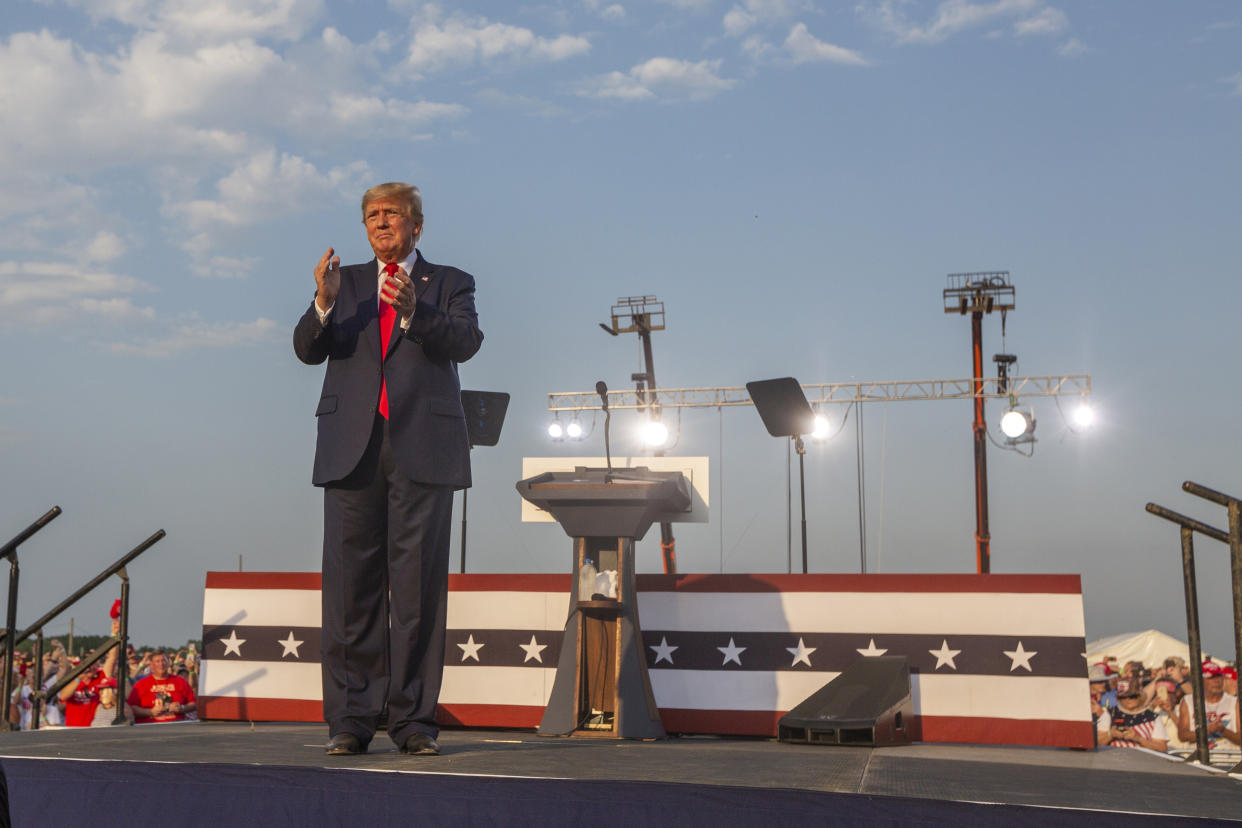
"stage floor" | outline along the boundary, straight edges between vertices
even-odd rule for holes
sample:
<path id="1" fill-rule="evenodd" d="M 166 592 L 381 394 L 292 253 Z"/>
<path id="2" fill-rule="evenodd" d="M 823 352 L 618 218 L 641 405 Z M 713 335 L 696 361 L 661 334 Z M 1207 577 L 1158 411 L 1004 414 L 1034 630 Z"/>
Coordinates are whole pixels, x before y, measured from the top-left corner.
<path id="1" fill-rule="evenodd" d="M 654 742 L 539 737 L 528 731 L 444 730 L 441 736 L 441 757 L 405 757 L 380 733 L 365 756 L 329 758 L 322 750 L 328 734 L 324 725 L 256 723 L 195 722 L 144 726 L 0 733 L 0 760 L 81 760 L 342 769 L 493 778 L 627 782 L 842 793 L 943 801 L 1021 805 L 1155 815 L 1242 819 L 1242 780 L 1136 750 L 1104 749 L 1094 751 L 929 744 L 882 748 L 788 745 L 769 740 L 708 737 L 684 737 Z"/>

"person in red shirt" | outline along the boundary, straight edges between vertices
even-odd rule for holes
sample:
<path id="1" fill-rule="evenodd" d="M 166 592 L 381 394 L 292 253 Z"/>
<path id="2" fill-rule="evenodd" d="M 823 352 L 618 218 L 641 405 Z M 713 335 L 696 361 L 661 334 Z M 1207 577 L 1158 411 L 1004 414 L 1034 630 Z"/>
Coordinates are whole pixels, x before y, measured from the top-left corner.
<path id="1" fill-rule="evenodd" d="M 184 720 L 187 714 L 196 710 L 196 698 L 193 690 L 185 679 L 169 673 L 169 660 L 165 653 L 158 651 L 151 655 L 151 673 L 135 683 L 127 699 L 133 713 L 135 724 Z"/>
<path id="2" fill-rule="evenodd" d="M 113 647 L 105 657 L 102 669 L 92 673 L 88 671 L 61 689 L 59 697 L 64 704 L 64 720 L 66 726 L 77 727 L 88 727 L 93 724 L 98 713 L 102 695 L 109 688 L 113 688 L 111 692 L 115 694 L 116 683 L 114 679 L 119 647 Z M 117 635 L 120 623 L 114 618 L 112 622 L 112 636 Z M 107 704 L 112 708 L 112 703 L 110 699 Z"/>

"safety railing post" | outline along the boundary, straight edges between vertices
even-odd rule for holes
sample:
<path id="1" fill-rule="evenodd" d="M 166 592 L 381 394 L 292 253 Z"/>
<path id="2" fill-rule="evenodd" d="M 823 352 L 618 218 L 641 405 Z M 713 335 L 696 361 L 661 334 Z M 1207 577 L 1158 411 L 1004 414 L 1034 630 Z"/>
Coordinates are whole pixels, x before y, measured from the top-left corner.
<path id="1" fill-rule="evenodd" d="M 4 659 L 3 694 L 3 706 L 4 728 L 11 728 L 10 719 L 13 667 L 16 654 L 15 645 L 15 634 L 19 571 L 18 558 L 15 547 L 10 554 L 10 569 L 6 618 L 6 629 Z"/>
<path id="2" fill-rule="evenodd" d="M 1197 595 L 1197 584 L 1193 542 L 1194 530 L 1183 525 L 1180 529 L 1183 572 L 1190 662 L 1192 666 L 1190 677 L 1194 702 L 1193 712 L 1195 725 L 1196 751 L 1186 759 L 1196 760 L 1206 765 L 1210 763 L 1202 671 L 1202 654 Z"/>
<path id="3" fill-rule="evenodd" d="M 132 723 L 124 714 L 128 676 L 128 616 L 130 583 L 126 569 L 122 568 L 118 573 L 122 580 L 118 635 L 119 636 L 116 683 L 116 714 L 111 725 L 128 725 Z"/>

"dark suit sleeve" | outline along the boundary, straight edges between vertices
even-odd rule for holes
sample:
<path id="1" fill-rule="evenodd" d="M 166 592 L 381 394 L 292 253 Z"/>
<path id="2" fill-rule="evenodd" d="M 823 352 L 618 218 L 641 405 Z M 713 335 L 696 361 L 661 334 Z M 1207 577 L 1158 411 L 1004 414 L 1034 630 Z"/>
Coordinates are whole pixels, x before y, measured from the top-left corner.
<path id="1" fill-rule="evenodd" d="M 458 270 L 453 276 L 452 288 L 444 310 L 420 299 L 405 335 L 422 343 L 425 350 L 458 363 L 468 361 L 479 349 L 484 336 L 478 326 L 474 299 L 475 293 L 475 284 L 473 276 Z"/>
<path id="2" fill-rule="evenodd" d="M 330 315 L 326 323 L 321 323 L 313 300 L 310 306 L 296 325 L 293 338 L 293 342 L 295 353 L 299 360 L 310 365 L 317 365 L 322 363 L 328 358 L 330 338 L 323 334 L 331 324 L 332 319 Z"/>

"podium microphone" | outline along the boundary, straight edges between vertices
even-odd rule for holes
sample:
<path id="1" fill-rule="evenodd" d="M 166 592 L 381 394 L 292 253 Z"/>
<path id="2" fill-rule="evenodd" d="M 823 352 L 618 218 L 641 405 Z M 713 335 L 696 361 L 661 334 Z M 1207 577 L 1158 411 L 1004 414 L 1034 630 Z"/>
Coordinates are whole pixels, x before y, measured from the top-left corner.
<path id="1" fill-rule="evenodd" d="M 611 475 L 612 471 L 610 449 L 610 413 L 607 395 L 608 391 L 606 383 L 602 380 L 596 382 L 595 390 L 601 399 L 602 408 L 605 414 L 604 434 L 607 469 Z"/>

